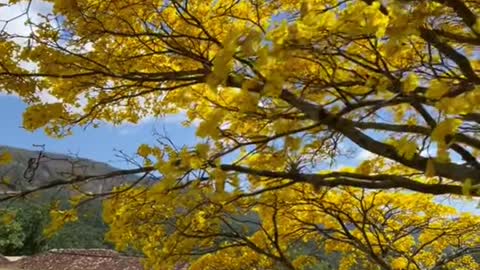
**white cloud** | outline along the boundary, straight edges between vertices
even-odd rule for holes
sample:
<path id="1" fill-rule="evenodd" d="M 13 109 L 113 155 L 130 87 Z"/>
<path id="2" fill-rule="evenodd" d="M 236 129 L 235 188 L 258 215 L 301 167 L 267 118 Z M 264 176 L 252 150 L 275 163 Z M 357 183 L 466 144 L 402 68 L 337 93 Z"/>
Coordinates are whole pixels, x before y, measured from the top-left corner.
<path id="1" fill-rule="evenodd" d="M 118 126 L 111 126 L 118 130 L 118 135 L 129 135 L 134 134 L 146 126 L 160 125 L 181 125 L 187 118 L 185 111 L 178 112 L 180 113 L 160 117 L 156 117 L 152 115 L 149 115 L 143 118 L 136 124 L 130 123 L 124 123 Z M 200 122 L 199 120 L 194 120 L 191 126 L 196 128 Z"/>
<path id="2" fill-rule="evenodd" d="M 82 45 L 82 47 L 81 48 L 75 47 L 75 48 L 66 46 L 68 47 L 67 48 L 78 53 L 82 54 L 94 51 L 94 47 L 92 42 L 87 42 L 86 44 Z"/>
<path id="3" fill-rule="evenodd" d="M 31 25 L 26 24 L 27 20 L 29 20 L 33 23 L 38 23 L 42 20 L 39 14 L 49 14 L 52 10 L 52 4 L 42 1 L 31 1 L 30 6 L 27 2 L 23 2 L 13 5 L 8 5 L 8 0 L 1 0 L 0 3 L 7 5 L 0 7 L 0 26 L 4 27 L 4 31 L 12 35 L 16 35 L 24 37 L 29 35 L 32 30 Z M 21 38 L 17 38 L 16 41 L 22 44 L 26 41 Z"/>
<path id="4" fill-rule="evenodd" d="M 41 19 L 40 14 L 46 14 L 52 12 L 52 4 L 41 1 L 32 1 L 29 6 L 25 1 L 14 5 L 8 5 L 8 0 L 0 0 L 0 3 L 5 5 L 0 7 L 0 28 L 3 34 L 7 34 L 11 36 L 8 38 L 20 45 L 26 45 L 27 39 L 33 30 L 32 26 L 27 24 L 27 20 L 29 20 L 33 23 L 39 23 Z M 34 62 L 19 61 L 19 66 L 29 71 L 33 71 L 38 67 Z M 42 98 L 48 101 L 49 103 L 54 102 L 51 97 L 47 97 L 42 94 L 39 94 Z M 15 93 L 7 94 L 0 91 L 0 96 L 15 96 Z"/>
<path id="5" fill-rule="evenodd" d="M 37 97 L 40 98 L 41 101 L 45 103 L 55 103 L 60 102 L 60 100 L 54 96 L 48 93 L 49 92 L 42 91 L 37 93 Z"/>
<path id="6" fill-rule="evenodd" d="M 376 154 L 373 153 L 367 150 L 363 149 L 361 149 L 357 156 L 355 158 L 356 161 L 363 162 L 363 161 L 372 159 L 376 157 Z"/>
<path id="7" fill-rule="evenodd" d="M 346 168 L 355 167 L 359 165 L 361 163 L 366 160 L 369 160 L 374 158 L 378 156 L 377 155 L 369 151 L 364 149 L 360 149 L 357 154 L 357 155 L 352 158 L 341 158 L 330 167 L 327 169 L 336 171 L 341 170 Z M 347 148 L 347 147 L 351 147 L 351 145 L 347 143 L 341 143 L 342 147 Z"/>
<path id="8" fill-rule="evenodd" d="M 158 119 L 153 116 L 148 116 L 143 118 L 137 123 L 129 123 L 127 122 L 122 124 L 118 126 L 113 126 L 111 127 L 117 130 L 118 130 L 118 134 L 124 136 L 135 134 L 146 126 L 147 126 L 154 123 L 154 122 L 158 122 Z"/>
<path id="9" fill-rule="evenodd" d="M 4 31 L 10 34 L 25 36 L 29 35 L 31 31 L 29 27 L 25 25 L 25 21 L 28 18 L 24 15 L 27 9 L 27 3 L 21 3 L 14 5 L 10 6 L 6 6 L 0 7 L 0 16 L 2 24 L 2 27 L 4 27 Z M 9 1 L 1 1 L 0 4 L 7 4 Z"/>
<path id="10" fill-rule="evenodd" d="M 110 126 L 114 129 L 118 130 L 118 134 L 124 136 L 134 134 L 144 127 L 157 121 L 157 120 L 153 115 L 149 115 L 140 119 L 141 120 L 137 123 L 132 123 L 126 122 L 120 125 L 116 126 Z"/>

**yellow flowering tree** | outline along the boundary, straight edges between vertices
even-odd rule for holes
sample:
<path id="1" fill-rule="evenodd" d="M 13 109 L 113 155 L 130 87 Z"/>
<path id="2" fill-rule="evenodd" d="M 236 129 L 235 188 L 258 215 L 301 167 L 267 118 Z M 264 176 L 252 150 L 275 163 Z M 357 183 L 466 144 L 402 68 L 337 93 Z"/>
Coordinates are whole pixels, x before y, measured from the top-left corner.
<path id="1" fill-rule="evenodd" d="M 278 232 L 290 223 L 302 230 L 309 225 L 292 211 L 300 206 L 282 207 L 282 226 L 266 223 L 266 235 L 260 232 L 233 242 L 226 242 L 221 219 L 211 217 L 219 213 L 236 213 L 252 203 L 264 222 L 274 222 L 275 218 L 266 218 L 272 203 L 285 204 L 303 202 L 305 194 L 292 191 L 292 187 L 312 190 L 311 196 L 328 195 L 337 210 L 311 203 L 323 220 L 329 220 L 331 211 L 338 216 L 340 211 L 352 215 L 344 233 L 349 240 L 334 233 L 307 241 L 322 240 L 326 250 L 351 253 L 352 257 L 342 261 L 342 268 L 355 264 L 374 264 L 380 268 L 399 267 L 435 268 L 439 262 L 460 267 L 473 263 L 466 254 L 449 261 L 449 251 L 470 247 L 471 237 L 455 246 L 454 236 L 463 236 L 464 224 L 474 224 L 476 219 L 462 216 L 457 228 L 449 218 L 450 210 L 426 203 L 432 198 L 417 193 L 477 196 L 480 185 L 479 149 L 480 105 L 480 5 L 477 1 L 455 0 L 307 0 L 303 1 L 219 0 L 134 0 L 48 0 L 49 11 L 36 17 L 29 8 L 41 0 L 9 0 L 10 5 L 24 4 L 27 14 L 13 19 L 27 18 L 28 34 L 13 33 L 6 27 L 0 28 L 0 90 L 18 96 L 28 103 L 23 125 L 26 130 L 44 129 L 49 135 L 61 137 L 69 135 L 74 127 L 93 127 L 103 124 L 137 123 L 144 117 L 185 116 L 184 125 L 195 130 L 200 143 L 178 148 L 166 143 L 139 146 L 138 154 L 145 162 L 143 167 L 117 174 L 154 172 L 162 177 L 162 182 L 148 189 L 123 188 L 98 196 L 109 197 L 119 208 L 107 207 L 105 219 L 112 227 L 109 237 L 120 249 L 131 244 L 147 253 L 149 265 L 160 267 L 162 258 L 168 261 L 190 256 L 200 259 L 191 266 L 201 269 L 209 265 L 226 265 L 214 255 L 193 254 L 199 250 L 205 252 L 212 246 L 211 237 L 204 238 L 196 232 L 218 233 L 215 244 L 226 244 L 218 250 L 231 258 L 230 264 L 250 268 L 284 267 L 292 269 L 315 263 L 312 257 L 287 255 L 290 245 L 269 241 L 271 231 L 286 243 L 290 244 L 297 231 Z M 358 220 L 358 207 L 343 209 L 356 201 L 359 192 L 373 196 L 379 190 L 389 190 L 380 202 L 408 214 L 394 215 L 394 232 L 386 234 L 351 229 Z M 394 242 L 396 227 L 409 218 L 426 222 L 417 240 L 402 238 L 402 244 Z M 331 165 L 348 160 L 351 150 L 370 152 L 373 157 L 354 167 L 339 169 Z M 74 211 L 51 212 L 57 223 L 75 221 Z M 49 187 L 86 181 L 91 176 L 50 183 Z M 428 239 L 435 238 L 435 226 L 445 228 L 434 249 Z M 445 214 L 440 222 L 423 208 L 423 204 Z M 345 192 L 338 188 L 365 188 L 371 191 Z M 366 239 L 378 237 L 378 243 L 371 247 Z M 166 221 L 176 224 L 160 227 L 155 225 Z M 361 226 L 375 230 L 366 219 Z M 404 206 L 395 197 L 410 203 Z M 56 102 L 45 102 L 45 95 Z M 380 219 L 378 212 L 371 219 Z M 332 245 L 333 240 L 343 243 Z"/>
<path id="2" fill-rule="evenodd" d="M 157 187 L 150 189 L 141 188 L 120 193 L 106 203 L 104 212 L 105 218 L 111 229 L 107 237 L 121 250 L 130 247 L 140 250 L 146 255 L 146 266 L 155 269 L 172 269 L 177 265 L 187 264 L 191 270 L 210 269 L 317 269 L 324 262 L 342 269 L 478 269 L 480 262 L 474 255 L 480 255 L 480 216 L 456 213 L 455 209 L 435 202 L 431 195 L 401 194 L 381 191 L 369 192 L 364 190 L 348 188 L 320 192 L 305 184 L 295 184 L 275 191 L 267 191 L 260 195 L 243 193 L 233 195 L 229 203 L 223 203 L 223 196 L 216 193 L 212 187 L 191 186 L 183 190 L 158 192 Z M 333 254 L 340 254 L 340 261 L 336 262 L 328 259 Z"/>
<path id="3" fill-rule="evenodd" d="M 195 166 L 209 171 L 220 170 L 258 177 L 262 172 L 298 182 L 306 182 L 321 186 L 345 185 L 370 188 L 400 188 L 435 194 L 475 193 L 480 180 L 478 127 L 479 119 L 479 43 L 478 2 L 465 0 L 385 1 L 362 0 L 256 1 L 103 1 L 81 0 L 57 1 L 45 1 L 52 10 L 25 22 L 32 32 L 22 35 L 2 30 L 0 69 L 0 85 L 2 90 L 19 96 L 30 104 L 24 115 L 24 127 L 28 130 L 43 128 L 53 136 L 67 136 L 75 126 L 96 126 L 104 122 L 116 124 L 127 122 L 137 123 L 144 117 L 165 117 L 176 114 L 185 115 L 184 125 L 195 128 L 197 136 L 205 140 L 204 155 L 195 160 Z M 327 165 L 341 158 L 346 147 L 370 152 L 379 157 L 377 163 L 393 162 L 409 173 L 363 171 L 357 174 L 308 174 L 301 170 L 286 171 L 294 165 L 298 168 Z M 248 166 L 246 156 L 269 162 Z M 221 158 L 230 155 L 238 159 L 235 163 L 223 164 Z M 30 3 L 26 8 L 41 2 L 12 0 L 9 4 Z M 52 103 L 40 98 L 46 95 L 58 101 Z M 169 168 L 158 164 L 153 169 L 162 171 Z M 28 18 L 36 14 L 27 9 Z"/>

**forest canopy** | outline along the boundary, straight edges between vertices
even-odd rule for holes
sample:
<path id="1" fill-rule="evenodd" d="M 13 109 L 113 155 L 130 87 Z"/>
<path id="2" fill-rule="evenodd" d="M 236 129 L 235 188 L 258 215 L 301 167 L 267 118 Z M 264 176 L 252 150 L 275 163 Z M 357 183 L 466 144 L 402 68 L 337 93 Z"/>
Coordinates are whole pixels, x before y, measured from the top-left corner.
<path id="1" fill-rule="evenodd" d="M 0 90 L 24 100 L 29 105 L 23 115 L 23 127 L 30 131 L 43 128 L 50 136 L 68 137 L 76 127 L 94 128 L 106 124 L 137 123 L 146 117 L 165 118 L 174 115 L 184 115 L 183 125 L 196 131 L 198 142 L 178 147 L 172 139 L 163 137 L 153 143 L 139 145 L 137 155 L 144 161 L 138 169 L 122 173 L 156 173 L 162 180 L 150 187 L 119 187 L 113 193 L 99 195 L 107 198 L 104 220 L 111 226 L 109 237 L 120 249 L 131 245 L 147 254 L 147 264 L 160 269 L 162 262 L 188 262 L 193 269 L 204 269 L 215 262 L 230 269 L 244 269 L 251 259 L 253 268 L 282 267 L 286 269 L 308 269 L 316 258 L 307 255 L 297 256 L 291 249 L 299 240 L 351 255 L 342 260 L 342 269 L 350 269 L 363 263 L 374 269 L 435 269 L 475 269 L 475 262 L 468 252 L 478 250 L 477 217 L 461 215 L 433 202 L 433 195 L 453 195 L 467 198 L 480 195 L 480 53 L 480 2 L 463 0 L 304 0 L 217 0 L 213 1 L 185 0 L 67 0 L 43 1 L 51 8 L 39 16 L 30 9 L 37 1 L 10 0 L 9 4 L 24 4 L 25 15 L 14 20 L 27 18 L 28 34 L 8 32 L 6 26 L 0 34 Z M 246 211 L 258 212 L 261 229 L 251 235 L 232 227 L 232 219 Z M 373 156 L 352 167 L 331 166 L 348 157 L 350 150 L 371 152 Z M 63 211 L 53 209 L 54 226 L 74 219 L 74 210 Z M 224 258 L 238 258 L 229 265 L 225 265 Z"/>

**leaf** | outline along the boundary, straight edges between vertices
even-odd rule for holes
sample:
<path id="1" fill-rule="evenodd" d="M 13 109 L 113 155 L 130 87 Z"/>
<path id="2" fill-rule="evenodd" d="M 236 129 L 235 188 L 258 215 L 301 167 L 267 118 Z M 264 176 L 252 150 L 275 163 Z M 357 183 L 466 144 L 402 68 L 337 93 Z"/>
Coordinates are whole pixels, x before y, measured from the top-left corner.
<path id="1" fill-rule="evenodd" d="M 2 215 L 2 223 L 6 225 L 8 225 L 14 222 L 15 221 L 16 213 L 11 211 L 8 211 Z"/>
<path id="2" fill-rule="evenodd" d="M 399 154 L 407 159 L 412 159 L 415 155 L 417 152 L 417 146 L 415 142 L 409 140 L 407 139 L 409 138 L 405 137 L 398 141 L 396 146 Z"/>
<path id="3" fill-rule="evenodd" d="M 438 124 L 432 132 L 431 135 L 432 140 L 438 143 L 445 143 L 445 140 L 446 136 L 450 135 L 456 132 L 457 132 L 458 128 L 462 125 L 463 121 L 459 119 L 451 119 L 451 118 L 443 121 Z"/>
<path id="4" fill-rule="evenodd" d="M 448 93 L 449 89 L 449 85 L 444 82 L 440 80 L 432 80 L 430 86 L 425 95 L 428 99 L 439 99 L 447 93 Z"/>
<path id="5" fill-rule="evenodd" d="M 151 154 L 152 150 L 148 145 L 144 144 L 143 144 L 138 147 L 137 152 L 138 155 L 144 158 L 146 158 Z"/>
<path id="6" fill-rule="evenodd" d="M 403 82 L 403 92 L 407 93 L 411 93 L 413 91 L 417 88 L 419 84 L 419 80 L 418 76 L 414 73 L 410 73 Z"/>
<path id="7" fill-rule="evenodd" d="M 477 159 L 475 139 L 480 101 L 480 88 L 475 86 L 475 74 L 480 66 L 471 22 L 465 24 L 461 14 L 449 7 L 448 1 L 309 0 L 243 1 L 222 0 L 204 1 L 101 1 L 51 0 L 53 10 L 43 11 L 42 22 L 35 24 L 35 39 L 19 44 L 16 35 L 2 35 L 0 42 L 0 90 L 17 96 L 27 104 L 22 127 L 30 131 L 45 128 L 49 135 L 62 134 L 99 124 L 140 123 L 147 117 L 184 122 L 190 127 L 185 134 L 170 125 L 173 137 L 149 141 L 143 137 L 138 139 L 137 157 L 156 170 L 145 179 L 148 183 L 115 189 L 106 198 L 104 220 L 110 230 L 107 239 L 120 249 L 142 252 L 149 269 L 176 269 L 176 262 L 189 262 L 192 270 L 243 269 L 321 268 L 304 256 L 308 254 L 323 255 L 317 244 L 325 244 L 325 250 L 343 257 L 332 269 L 376 269 L 380 267 L 408 268 L 397 258 L 418 250 L 415 259 L 425 268 L 431 268 L 446 255 L 469 247 L 478 237 L 477 218 L 460 215 L 451 207 L 436 203 L 437 198 L 420 193 L 438 193 L 435 176 L 450 184 L 462 181 L 455 173 L 440 175 L 440 167 L 447 160 L 466 172 L 476 170 L 466 162 L 449 159 L 453 142 Z M 65 202 L 50 211 L 52 222 L 46 231 L 48 235 L 75 218 L 61 207 Z M 437 149 L 437 156 L 427 158 L 418 170 L 419 143 Z M 465 257 L 457 260 L 469 265 L 447 265 L 452 269 L 480 269 Z M 352 153 L 371 149 L 376 155 L 353 160 Z M 371 256 L 382 256 L 382 245 L 390 251 L 381 266 Z M 472 195 L 476 187 L 465 184 L 465 197 Z M 255 230 L 241 231 L 242 224 L 256 226 Z M 423 26 L 436 37 L 430 40 L 423 30 Z M 70 204 L 77 205 L 81 200 L 73 196 Z M 301 250 L 304 244 L 319 250 Z M 435 120 L 436 128 L 428 119 L 427 113 Z M 462 232 L 462 237 L 452 236 L 452 232 Z M 463 1 L 474 11 L 473 2 Z M 455 50 L 464 57 L 455 57 Z M 395 181 L 400 175 L 405 181 Z"/>
<path id="8" fill-rule="evenodd" d="M 407 267 L 409 263 L 407 259 L 403 257 L 399 257 L 392 260 L 391 266 L 393 270 L 396 270 L 407 269 Z"/>
<path id="9" fill-rule="evenodd" d="M 10 177 L 6 176 L 2 177 L 2 183 L 8 186 L 10 186 L 12 183 Z"/>
<path id="10" fill-rule="evenodd" d="M 13 158 L 12 154 L 8 152 L 5 152 L 0 154 L 0 165 L 6 165 L 10 164 L 13 160 Z"/>
<path id="11" fill-rule="evenodd" d="M 301 18 L 305 17 L 307 15 L 311 8 L 310 3 L 307 1 L 302 1 L 300 9 L 300 14 Z"/>
<path id="12" fill-rule="evenodd" d="M 480 33 L 480 18 L 478 18 L 477 17 L 476 22 L 473 27 L 474 30 L 478 33 Z"/>
<path id="13" fill-rule="evenodd" d="M 206 143 L 196 144 L 196 149 L 197 153 L 200 158 L 204 159 L 208 157 L 208 152 L 210 148 L 210 145 Z"/>
<path id="14" fill-rule="evenodd" d="M 225 191 L 225 185 L 227 177 L 227 175 L 223 170 L 216 168 L 218 169 L 215 169 L 212 175 L 215 185 L 215 190 L 220 193 Z"/>

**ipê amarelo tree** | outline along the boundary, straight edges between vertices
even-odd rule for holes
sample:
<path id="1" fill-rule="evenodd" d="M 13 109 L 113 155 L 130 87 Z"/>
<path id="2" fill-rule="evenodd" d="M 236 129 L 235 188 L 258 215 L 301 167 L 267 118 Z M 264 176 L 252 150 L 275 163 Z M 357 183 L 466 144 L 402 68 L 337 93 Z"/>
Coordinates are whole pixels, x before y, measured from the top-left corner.
<path id="1" fill-rule="evenodd" d="M 458 0 L 429 1 L 294 1 L 77 1 L 53 1 L 52 12 L 30 23 L 32 32 L 27 36 L 2 32 L 1 90 L 23 97 L 30 105 L 24 115 L 24 126 L 28 131 L 44 127 L 53 136 L 67 135 L 72 127 L 109 123 L 137 122 L 145 116 L 161 117 L 182 113 L 186 115 L 185 126 L 191 126 L 196 121 L 197 136 L 204 139 L 193 169 L 284 179 L 329 187 L 343 185 L 381 189 L 399 188 L 434 194 L 461 194 L 463 185 L 476 186 L 480 180 L 478 125 L 479 43 L 478 3 Z M 402 173 L 386 168 L 379 173 L 365 169 L 360 172 L 306 172 L 309 165 L 328 164 L 341 153 L 345 140 L 380 157 L 379 161 L 406 171 Z M 157 157 L 155 169 L 166 174 L 174 174 L 164 158 Z M 220 159 L 239 150 L 243 160 L 225 164 Z M 39 92 L 58 98 L 58 103 L 45 103 L 38 99 Z M 141 153 L 148 155 L 144 146 Z M 158 149 L 161 154 L 169 150 Z"/>
<path id="2" fill-rule="evenodd" d="M 139 146 L 138 153 L 145 161 L 145 167 L 120 173 L 156 172 L 163 178 L 152 190 L 159 193 L 199 186 L 212 186 L 214 200 L 223 205 L 248 193 L 258 195 L 304 184 L 313 186 L 320 193 L 340 187 L 398 192 L 415 191 L 420 201 L 424 194 L 478 195 L 480 180 L 480 141 L 478 137 L 480 125 L 480 26 L 478 2 L 461 0 L 384 1 L 360 0 L 263 1 L 255 0 L 188 1 L 124 0 L 120 1 L 58 0 L 45 2 L 51 4 L 52 10 L 26 22 L 30 29 L 27 35 L 2 31 L 0 43 L 0 86 L 4 92 L 19 96 L 30 105 L 24 113 L 24 128 L 28 130 L 43 128 L 52 136 L 68 136 L 74 127 L 93 127 L 106 123 L 136 123 L 145 117 L 166 117 L 177 114 L 185 115 L 184 125 L 196 130 L 200 143 L 179 148 L 164 143 Z M 344 158 L 346 146 L 370 152 L 375 156 L 353 168 L 335 169 L 328 166 Z M 32 1 L 13 1 L 9 4 L 27 3 L 26 17 L 30 18 Z M 45 102 L 41 96 L 52 96 L 57 102 Z"/>

